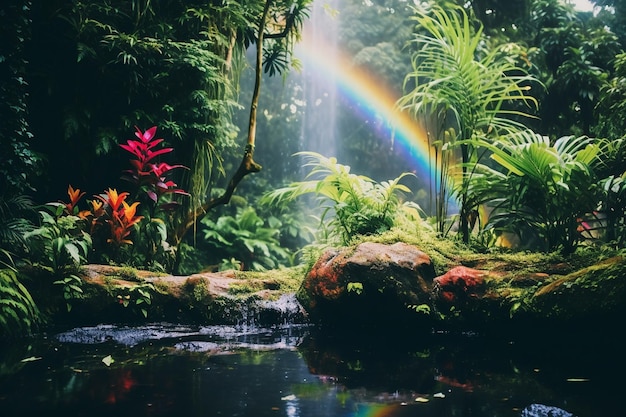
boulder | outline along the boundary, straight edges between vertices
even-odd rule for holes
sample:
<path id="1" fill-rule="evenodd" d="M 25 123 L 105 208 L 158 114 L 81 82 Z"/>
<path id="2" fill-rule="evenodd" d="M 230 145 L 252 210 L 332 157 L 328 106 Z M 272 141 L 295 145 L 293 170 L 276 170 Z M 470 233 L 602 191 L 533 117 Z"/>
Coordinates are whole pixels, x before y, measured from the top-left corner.
<path id="1" fill-rule="evenodd" d="M 127 267 L 90 264 L 82 267 L 80 274 L 83 280 L 83 293 L 81 298 L 71 300 L 72 311 L 66 311 L 64 300 L 59 309 L 60 302 L 49 297 L 45 300 L 37 300 L 39 305 L 54 314 L 54 321 L 61 327 L 70 327 L 92 325 L 104 322 L 111 323 L 136 323 L 160 321 L 182 323 L 241 325 L 280 325 L 286 323 L 302 323 L 306 321 L 305 313 L 295 298 L 295 290 L 302 279 L 302 272 L 284 270 L 266 274 L 238 271 L 204 272 L 186 276 L 179 276 L 139 270 Z"/>
<path id="2" fill-rule="evenodd" d="M 573 417 L 573 414 L 557 407 L 540 404 L 531 404 L 531 405 L 523 409 L 521 413 L 521 417 Z"/>
<path id="3" fill-rule="evenodd" d="M 438 277 L 433 280 L 433 292 L 436 301 L 447 304 L 455 304 L 453 305 L 465 304 L 473 298 L 476 299 L 483 296 L 485 288 L 485 277 L 488 272 L 462 266 L 458 266 L 451 269 L 443 275 Z"/>
<path id="4" fill-rule="evenodd" d="M 368 242 L 359 245 L 355 248 L 330 249 L 322 255 L 307 275 L 298 294 L 298 299 L 308 313 L 312 322 L 342 329 L 368 327 L 395 328 L 399 326 L 413 326 L 430 313 L 432 282 L 435 276 L 435 270 L 430 257 L 413 245 L 399 242 L 391 245 Z"/>

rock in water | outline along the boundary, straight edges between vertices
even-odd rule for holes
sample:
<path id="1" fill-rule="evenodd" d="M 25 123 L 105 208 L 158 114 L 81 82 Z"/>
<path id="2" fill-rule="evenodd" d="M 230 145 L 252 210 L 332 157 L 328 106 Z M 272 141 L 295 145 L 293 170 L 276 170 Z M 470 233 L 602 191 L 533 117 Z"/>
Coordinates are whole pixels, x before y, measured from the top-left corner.
<path id="1" fill-rule="evenodd" d="M 531 404 L 531 405 L 523 409 L 521 413 L 521 417 L 574 417 L 573 414 L 561 409 L 557 407 L 540 404 Z"/>
<path id="2" fill-rule="evenodd" d="M 430 314 L 432 280 L 435 276 L 434 266 L 429 256 L 414 246 L 404 243 L 397 243 L 390 245 L 369 242 L 360 244 L 355 248 L 332 249 L 323 254 L 308 274 L 299 293 L 298 298 L 313 322 L 340 329 L 346 329 L 410 327 Z"/>

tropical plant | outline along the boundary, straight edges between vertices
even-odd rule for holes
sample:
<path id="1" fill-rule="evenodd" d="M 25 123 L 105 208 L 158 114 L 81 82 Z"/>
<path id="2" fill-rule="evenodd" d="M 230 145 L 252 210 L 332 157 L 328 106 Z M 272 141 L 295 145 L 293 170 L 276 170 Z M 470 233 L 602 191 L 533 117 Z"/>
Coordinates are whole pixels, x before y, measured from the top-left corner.
<path id="1" fill-rule="evenodd" d="M 5 335 L 17 335 L 23 333 L 29 333 L 35 326 L 41 322 L 40 312 L 29 292 L 17 277 L 16 272 L 10 269 L 0 269 L 0 334 Z"/>
<path id="2" fill-rule="evenodd" d="M 622 116 L 626 110 L 626 53 L 621 53 L 616 55 L 613 61 L 614 71 L 613 77 L 608 80 L 601 88 L 601 92 L 596 107 L 598 114 L 599 121 L 593 132 L 600 137 L 615 138 L 624 137 L 626 130 L 626 122 Z"/>
<path id="3" fill-rule="evenodd" d="M 156 162 L 155 157 L 172 152 L 173 148 L 153 149 L 164 141 L 155 137 L 157 126 L 154 126 L 143 132 L 137 126 L 135 135 L 139 140 L 130 139 L 124 144 L 120 144 L 121 148 L 131 153 L 135 158 L 130 160 L 132 169 L 125 171 L 125 178 L 136 187 L 139 194 L 145 194 L 154 204 L 156 208 L 167 211 L 179 205 L 176 201 L 163 201 L 166 196 L 173 194 L 189 196 L 187 192 L 177 187 L 176 183 L 168 177 L 172 170 L 186 167 L 182 165 L 170 165 L 164 162 Z"/>
<path id="4" fill-rule="evenodd" d="M 600 148 L 591 138 L 568 136 L 560 138 L 553 145 L 547 137 L 538 135 L 532 136 L 520 134 L 494 143 L 484 140 L 476 143 L 492 152 L 491 157 L 498 169 L 491 168 L 484 164 L 478 164 L 469 184 L 468 192 L 476 204 L 487 204 L 491 211 L 486 223 L 486 229 L 493 229 L 500 232 L 511 232 L 520 236 L 524 242 L 538 238 L 542 249 L 549 251 L 559 249 L 566 254 L 572 252 L 583 238 L 580 232 L 581 220 L 594 211 L 596 202 L 594 193 L 595 177 L 592 168 Z"/>
<path id="5" fill-rule="evenodd" d="M 35 227 L 30 218 L 36 216 L 36 212 L 34 208 L 34 203 L 30 197 L 23 195 L 16 195 L 6 199 L 0 197 L 0 267 L 7 267 L 15 270 L 15 257 L 25 253 L 27 246 L 24 234 L 34 229 Z"/>
<path id="6" fill-rule="evenodd" d="M 599 121 L 602 126 L 606 120 L 612 118 L 606 109 L 597 107 L 598 100 L 603 102 L 602 107 L 614 105 L 617 101 L 602 99 L 606 92 L 606 80 L 612 77 L 612 61 L 623 49 L 619 42 L 617 32 L 622 29 L 612 24 L 614 18 L 608 16 L 586 15 L 577 13 L 572 4 L 558 0 L 534 0 L 532 4 L 530 18 L 527 22 L 527 34 L 525 41 L 535 47 L 529 58 L 533 63 L 535 74 L 546 84 L 545 93 L 539 99 L 541 103 L 540 116 L 537 131 L 550 136 L 554 140 L 565 133 L 578 136 L 596 134 L 601 130 L 596 125 Z"/>
<path id="7" fill-rule="evenodd" d="M 124 245 L 132 244 L 133 242 L 128 238 L 133 230 L 135 225 L 141 221 L 143 217 L 136 215 L 139 202 L 127 203 L 125 199 L 129 196 L 128 192 L 119 192 L 115 189 L 110 188 L 104 193 L 94 196 L 103 204 L 97 208 L 102 210 L 100 218 L 108 225 L 109 233 L 106 242 L 118 250 Z"/>
<path id="8" fill-rule="evenodd" d="M 63 215 L 64 205 L 60 203 L 48 203 L 39 212 L 41 219 L 41 226 L 29 232 L 25 236 L 29 243 L 31 260 L 45 270 L 56 276 L 60 276 L 69 271 L 75 271 L 87 259 L 91 246 L 91 240 L 90 235 L 82 230 L 82 218 L 72 215 Z"/>
<path id="9" fill-rule="evenodd" d="M 601 225 L 600 227 L 587 226 L 592 231 L 599 229 L 603 233 L 603 237 L 605 241 L 618 247 L 623 247 L 626 242 L 626 171 L 621 175 L 612 175 L 599 181 L 599 195 L 600 199 L 597 211 L 594 214 L 596 218 L 592 219 Z"/>
<path id="10" fill-rule="evenodd" d="M 528 118 L 530 114 L 518 108 L 519 103 L 529 106 L 538 104 L 535 99 L 528 95 L 530 84 L 536 82 L 524 69 L 516 65 L 501 49 L 485 50 L 481 26 L 476 29 L 465 11 L 461 7 L 446 11 L 437 5 L 429 9 L 415 9 L 416 34 L 412 45 L 415 49 L 412 72 L 407 75 L 405 82 L 405 90 L 409 90 L 398 102 L 399 107 L 410 112 L 417 117 L 433 117 L 440 122 L 441 130 L 428 133 L 439 155 L 459 150 L 462 163 L 454 176 L 455 192 L 460 208 L 460 225 L 463 241 L 468 242 L 470 233 L 469 220 L 476 207 L 468 200 L 469 186 L 472 174 L 471 168 L 480 158 L 475 144 L 478 139 L 490 141 L 527 129 L 516 119 Z M 448 161 L 443 155 L 440 161 Z M 441 185 L 448 183 L 444 178 Z"/>
<path id="11" fill-rule="evenodd" d="M 156 291 L 155 286 L 151 283 L 142 283 L 130 287 L 116 288 L 115 293 L 115 297 L 118 304 L 125 308 L 130 307 L 133 312 L 139 311 L 145 319 L 148 315 L 148 310 L 152 303 L 152 296 Z"/>
<path id="12" fill-rule="evenodd" d="M 600 225 L 591 228 L 603 233 L 604 240 L 619 247 L 623 247 L 626 242 L 626 170 L 622 162 L 626 159 L 626 137 L 615 140 L 603 140 L 599 141 L 600 155 L 594 167 L 600 179 L 598 186 L 598 205 L 596 213 L 596 219 L 592 219 L 588 224 L 594 223 Z"/>
<path id="13" fill-rule="evenodd" d="M 84 231 L 84 219 L 76 215 L 63 214 L 67 207 L 62 203 L 48 203 L 39 213 L 41 217 L 41 226 L 25 234 L 29 247 L 29 260 L 37 267 L 56 279 L 53 283 L 63 287 L 63 295 L 66 300 L 68 312 L 71 308 L 72 299 L 78 299 L 82 297 L 82 280 L 76 275 L 80 266 L 86 262 L 92 246 L 91 235 Z"/>
<path id="14" fill-rule="evenodd" d="M 269 269 L 274 269 L 286 264 L 290 257 L 287 250 L 281 247 L 279 237 L 281 223 L 277 218 L 271 217 L 265 220 L 258 216 L 255 209 L 251 206 L 238 210 L 236 216 L 221 216 L 215 221 L 205 217 L 202 221 L 204 236 L 204 241 L 212 247 L 212 256 L 226 267 L 230 267 L 240 263 L 242 269 L 259 271 Z"/>
<path id="15" fill-rule="evenodd" d="M 136 127 L 135 136 L 140 140 L 130 139 L 119 146 L 134 156 L 130 161 L 132 169 L 124 171 L 124 178 L 133 185 L 135 197 L 142 202 L 142 220 L 134 244 L 134 255 L 139 255 L 144 266 L 160 270 L 171 270 L 176 262 L 176 248 L 179 243 L 176 231 L 176 219 L 181 217 L 181 203 L 174 199 L 174 196 L 184 196 L 189 197 L 189 193 L 182 189 L 172 180 L 171 175 L 175 169 L 188 169 L 181 164 L 171 165 L 156 158 L 172 152 L 172 147 L 156 149 L 164 140 L 155 136 L 158 127 L 154 126 L 144 132 Z"/>
<path id="16" fill-rule="evenodd" d="M 0 50 L 2 61 L 0 68 L 0 115 L 0 150 L 0 200 L 10 200 L 12 196 L 32 191 L 37 176 L 41 174 L 42 156 L 33 151 L 32 144 L 33 133 L 30 124 L 31 120 L 29 112 L 30 90 L 28 70 L 32 61 L 27 56 L 31 34 L 30 26 L 32 22 L 31 3 L 19 1 L 3 5 L 1 17 L 0 37 L 3 41 Z"/>
<path id="17" fill-rule="evenodd" d="M 345 245 L 355 236 L 377 234 L 390 229 L 399 223 L 401 218 L 420 219 L 418 206 L 410 201 L 401 201 L 399 193 L 409 193 L 410 189 L 399 182 L 405 177 L 414 174 L 404 173 L 392 180 L 378 183 L 365 176 L 350 173 L 350 167 L 337 163 L 336 158 L 328 158 L 314 152 L 300 152 L 295 155 L 305 157 L 305 167 L 312 167 L 306 181 L 295 182 L 286 187 L 266 193 L 260 201 L 265 204 L 284 204 L 304 195 L 311 194 L 317 196 L 321 211 L 320 228 L 328 228 L 329 238 Z"/>
<path id="18" fill-rule="evenodd" d="M 125 170 L 122 176 L 134 186 L 133 195 L 135 201 L 129 202 L 131 193 L 111 188 L 89 200 L 90 209 L 81 211 L 78 203 L 86 193 L 74 188 L 70 185 L 68 189 L 69 202 L 60 204 L 64 207 L 63 213 L 86 220 L 85 230 L 93 237 L 95 252 L 94 256 L 98 261 L 130 263 L 160 270 L 171 269 L 176 257 L 175 245 L 169 245 L 168 238 L 174 235 L 172 219 L 180 205 L 172 196 L 189 194 L 177 186 L 170 176 L 176 168 L 186 168 L 181 165 L 171 165 L 156 159 L 171 152 L 173 148 L 157 148 L 164 141 L 155 137 L 157 127 L 153 126 L 145 132 L 136 127 L 135 132 L 136 139 L 130 139 L 119 146 L 133 155 L 130 161 L 131 169 Z"/>

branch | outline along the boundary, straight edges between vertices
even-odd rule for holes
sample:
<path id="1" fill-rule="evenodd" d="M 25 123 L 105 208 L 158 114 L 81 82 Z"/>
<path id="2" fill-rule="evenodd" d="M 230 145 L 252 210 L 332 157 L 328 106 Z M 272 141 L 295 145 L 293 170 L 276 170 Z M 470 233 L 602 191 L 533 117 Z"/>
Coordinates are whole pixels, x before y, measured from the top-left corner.
<path id="1" fill-rule="evenodd" d="M 242 160 L 237 170 L 230 180 L 226 189 L 222 195 L 216 198 L 210 200 L 196 209 L 187 219 L 184 226 L 184 230 L 191 228 L 196 221 L 202 217 L 213 208 L 222 205 L 228 204 L 236 188 L 246 175 L 259 171 L 263 168 L 253 160 L 256 135 L 256 128 L 257 110 L 260 93 L 260 88 L 262 77 L 263 41 L 267 18 L 271 4 L 273 0 L 266 0 L 259 27 L 259 34 L 257 44 L 257 53 L 255 71 L 255 82 L 250 111 L 248 137 Z"/>

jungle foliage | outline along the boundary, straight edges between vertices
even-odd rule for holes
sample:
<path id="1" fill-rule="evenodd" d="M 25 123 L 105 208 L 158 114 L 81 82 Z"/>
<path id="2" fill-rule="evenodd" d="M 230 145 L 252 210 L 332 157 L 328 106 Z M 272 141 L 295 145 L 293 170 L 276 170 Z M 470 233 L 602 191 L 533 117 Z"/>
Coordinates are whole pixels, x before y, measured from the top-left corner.
<path id="1" fill-rule="evenodd" d="M 516 108 L 517 101 L 532 107 L 537 105 L 537 100 L 526 92 L 534 80 L 510 58 L 510 45 L 506 54 L 499 48 L 485 50 L 482 46 L 482 26 L 475 30 L 466 12 L 460 8 L 446 11 L 438 7 L 416 11 L 415 23 L 419 32 L 414 37 L 416 51 L 412 57 L 413 68 L 404 81 L 409 90 L 399 101 L 400 108 L 413 113 L 416 118 L 428 115 L 441 123 L 442 130 L 429 132 L 430 146 L 434 146 L 443 164 L 447 165 L 448 152 L 456 149 L 460 150 L 461 157 L 460 172 L 453 178 L 460 209 L 459 218 L 463 242 L 469 243 L 469 218 L 477 203 L 470 200 L 469 185 L 472 178 L 472 170 L 479 158 L 479 152 L 475 144 L 477 140 L 493 141 L 499 138 L 522 133 L 528 130 L 518 119 L 532 116 L 521 109 Z M 447 183 L 447 172 L 440 167 L 443 177 L 440 182 Z M 445 199 L 440 199 L 436 205 L 446 204 Z M 442 233 L 444 226 L 438 227 Z"/>
<path id="2" fill-rule="evenodd" d="M 286 187 L 272 191 L 265 195 L 261 202 L 268 204 L 281 204 L 288 203 L 299 197 L 311 194 L 315 196 L 318 203 L 314 205 L 319 208 L 319 229 L 324 232 L 320 237 L 322 241 L 332 244 L 348 245 L 352 239 L 358 236 L 379 234 L 401 224 L 421 223 L 420 208 L 412 202 L 401 199 L 403 193 L 410 193 L 411 189 L 400 183 L 403 178 L 412 174 L 404 173 L 394 179 L 378 183 L 367 176 L 350 173 L 350 167 L 338 163 L 335 158 L 328 158 L 313 152 L 302 152 L 297 155 L 306 157 L 304 166 L 311 168 L 306 181 L 295 182 Z"/>
<path id="3" fill-rule="evenodd" d="M 571 58 L 562 60 L 550 50 L 556 30 L 570 24 L 577 29 L 567 33 L 583 37 L 583 31 L 571 7 L 548 1 L 532 3 L 530 25 L 542 23 L 536 35 L 542 49 L 532 50 L 516 44 L 487 43 L 498 40 L 483 34 L 484 25 L 479 22 L 473 25 L 467 12 L 460 8 L 444 10 L 436 6 L 416 10 L 417 22 L 415 41 L 419 44 L 413 55 L 414 66 L 405 83 L 408 92 L 398 101 L 400 106 L 422 120 L 435 119 L 434 123 L 426 124 L 431 145 L 437 147 L 438 169 L 442 173 L 437 204 L 447 204 L 445 197 L 448 192 L 454 195 L 460 208 L 458 219 L 462 239 L 469 243 L 471 230 L 476 228 L 483 243 L 493 245 L 502 234 L 513 233 L 528 248 L 571 253 L 580 242 L 593 240 L 620 244 L 608 227 L 614 228 L 612 211 L 622 212 L 621 208 L 606 209 L 608 201 L 618 201 L 621 190 L 621 179 L 626 175 L 622 166 L 608 176 L 600 167 L 606 165 L 615 167 L 614 159 L 600 149 L 612 149 L 613 154 L 622 152 L 621 138 L 599 139 L 579 134 L 556 138 L 540 133 L 542 126 L 531 121 L 536 115 L 540 121 L 545 105 L 551 110 L 563 108 L 549 103 L 554 96 L 562 103 L 572 103 L 580 118 L 569 127 L 561 126 L 560 131 L 590 132 L 593 112 L 588 103 L 594 100 L 608 74 L 596 66 L 582 67 L 577 60 L 584 58 L 584 65 L 601 61 L 599 49 L 590 50 L 587 44 L 578 49 L 571 46 Z M 445 209 L 437 208 L 439 232 L 444 233 Z M 592 33 L 604 39 L 617 39 L 605 28 Z M 544 65 L 548 72 L 538 73 L 531 62 L 533 58 Z M 526 112 L 518 104 L 535 104 L 535 111 Z M 614 53 L 621 48 L 614 43 L 607 42 L 608 49 Z M 563 96 L 575 84 L 576 95 Z M 623 236 L 624 230 L 617 225 L 618 235 Z M 444 176 L 452 171 L 450 180 Z"/>
<path id="4" fill-rule="evenodd" d="M 402 0 L 346 0 L 337 4 L 339 45 L 354 57 L 352 63 L 399 97 L 400 106 L 423 121 L 441 173 L 437 189 L 424 198 L 425 190 L 412 193 L 408 183 L 424 180 L 398 161 L 394 137 L 383 143 L 371 127 L 382 125 L 377 115 L 363 120 L 356 105 L 341 102 L 338 118 L 339 136 L 344 139 L 335 156 L 306 151 L 299 128 L 312 109 L 303 104 L 303 81 L 286 71 L 297 64 L 292 52 L 308 16 L 311 0 L 231 2 L 169 1 L 16 1 L 0 9 L 2 41 L 0 45 L 0 146 L 0 261 L 3 268 L 0 290 L 11 329 L 31 329 L 39 314 L 20 279 L 19 268 L 28 264 L 44 269 L 69 305 L 82 294 L 76 273 L 81 264 L 95 260 L 163 270 L 193 272 L 206 266 L 206 248 L 212 249 L 211 265 L 260 269 L 295 264 L 299 244 L 308 243 L 300 213 L 257 203 L 300 201 L 319 207 L 317 243 L 348 244 L 355 238 L 401 227 L 416 234 L 429 228 L 424 217 L 435 216 L 439 236 L 459 236 L 488 250 L 511 232 L 537 249 L 570 253 L 582 244 L 595 243 L 623 247 L 626 237 L 626 192 L 624 110 L 626 66 L 626 6 L 622 0 L 597 0 L 597 13 L 580 13 L 560 0 L 484 1 L 467 2 L 444 0 L 413 3 Z M 164 139 L 158 143 L 166 149 L 147 162 L 125 138 L 135 126 L 157 126 Z M 215 202 L 228 202 L 245 174 L 261 169 L 252 158 L 255 148 L 267 156 L 265 176 L 255 175 L 240 184 L 246 203 L 236 208 L 215 208 Z M 425 200 L 436 199 L 435 210 L 420 211 L 416 203 L 418 193 Z M 460 207 L 459 217 L 452 219 L 446 209 L 452 194 Z M 295 152 L 304 159 L 310 175 L 302 182 Z M 131 169 L 119 178 L 129 163 L 119 144 L 134 155 Z M 240 146 L 251 164 L 242 171 Z M 77 207 L 85 190 L 90 190 L 86 207 Z M 239 82 L 246 71 L 254 76 L 249 84 Z M 251 72 L 246 62 L 252 54 L 257 60 Z M 269 75 L 284 75 L 283 80 L 270 81 Z M 138 308 L 145 315 L 148 296 Z M 238 137 L 247 128 L 247 139 Z"/>

